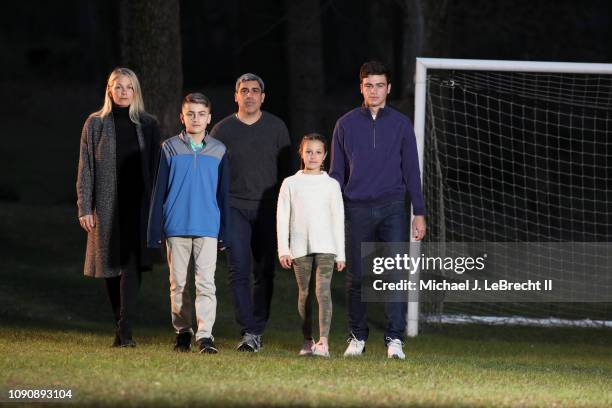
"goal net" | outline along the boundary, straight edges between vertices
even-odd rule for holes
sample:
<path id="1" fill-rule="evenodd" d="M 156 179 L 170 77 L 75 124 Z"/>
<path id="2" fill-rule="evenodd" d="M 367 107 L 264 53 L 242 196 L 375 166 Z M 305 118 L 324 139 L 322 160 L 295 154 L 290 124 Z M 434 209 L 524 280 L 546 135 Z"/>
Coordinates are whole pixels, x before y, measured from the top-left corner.
<path id="1" fill-rule="evenodd" d="M 423 189 L 426 202 L 428 232 L 425 241 L 436 242 L 557 243 L 609 243 L 612 248 L 612 64 L 540 63 L 495 61 L 418 59 L 415 127 L 422 160 Z M 422 294 L 411 304 L 413 316 L 417 305 L 419 323 L 424 324 L 477 322 L 499 324 L 574 325 L 612 326 L 612 304 L 603 302 L 531 302 L 527 303 L 495 302 L 445 302 L 445 292 Z M 546 275 L 557 276 L 556 266 L 551 261 Z"/>

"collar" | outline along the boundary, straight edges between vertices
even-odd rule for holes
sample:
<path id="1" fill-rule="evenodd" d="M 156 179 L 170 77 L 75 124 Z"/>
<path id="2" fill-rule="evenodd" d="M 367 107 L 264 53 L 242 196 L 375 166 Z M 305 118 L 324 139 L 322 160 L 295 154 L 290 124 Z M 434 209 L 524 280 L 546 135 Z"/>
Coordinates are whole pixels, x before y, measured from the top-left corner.
<path id="1" fill-rule="evenodd" d="M 201 142 L 196 144 L 191 137 L 186 131 L 187 130 L 183 130 L 181 134 L 183 140 L 190 145 L 191 149 L 195 152 L 196 152 L 203 149 L 206 145 L 207 141 L 208 133 L 205 131 L 204 137 Z"/>
<path id="2" fill-rule="evenodd" d="M 369 108 L 363 103 L 362 104 L 360 108 L 360 112 L 365 115 L 372 119 L 372 114 Z M 379 116 L 384 115 L 389 111 L 388 104 L 385 104 L 385 106 L 379 109 L 376 115 L 377 119 Z"/>

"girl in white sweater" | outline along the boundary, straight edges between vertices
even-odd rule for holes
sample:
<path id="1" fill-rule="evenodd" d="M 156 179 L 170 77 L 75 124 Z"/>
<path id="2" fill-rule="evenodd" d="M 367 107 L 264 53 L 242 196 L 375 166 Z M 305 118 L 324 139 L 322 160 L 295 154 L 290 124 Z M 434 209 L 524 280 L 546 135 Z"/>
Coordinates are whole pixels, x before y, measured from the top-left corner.
<path id="1" fill-rule="evenodd" d="M 304 342 L 299 354 L 329 357 L 328 337 L 332 314 L 332 305 L 330 284 L 335 262 L 338 272 L 345 268 L 344 217 L 343 201 L 339 183 L 322 170 L 326 154 L 325 139 L 320 134 L 312 133 L 304 136 L 301 141 L 299 151 L 302 163 L 300 171 L 283 181 L 279 195 L 277 213 L 278 250 L 280 262 L 283 268 L 288 269 L 293 266 L 299 290 L 298 311 L 301 318 Z M 315 287 L 319 311 L 319 341 L 315 344 L 312 337 L 312 291 Z M 316 277 L 316 287 L 311 277 L 314 273 Z"/>

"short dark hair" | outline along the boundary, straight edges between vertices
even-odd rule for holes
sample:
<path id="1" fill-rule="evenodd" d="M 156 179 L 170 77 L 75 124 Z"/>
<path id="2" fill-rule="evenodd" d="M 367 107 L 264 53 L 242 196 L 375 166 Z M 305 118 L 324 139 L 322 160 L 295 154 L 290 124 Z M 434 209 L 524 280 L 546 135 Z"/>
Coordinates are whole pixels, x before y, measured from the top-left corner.
<path id="1" fill-rule="evenodd" d="M 209 98 L 203 94 L 198 92 L 193 92 L 195 93 L 190 93 L 186 95 L 181 106 L 181 107 L 188 103 L 202 104 L 211 110 L 211 103 Z"/>
<path id="2" fill-rule="evenodd" d="M 261 89 L 261 93 L 265 93 L 265 86 L 263 81 L 262 78 L 255 74 L 251 73 L 245 73 L 238 78 L 235 85 L 235 92 L 238 93 L 239 89 L 241 83 L 249 81 L 257 81 Z"/>
<path id="3" fill-rule="evenodd" d="M 368 61 L 363 64 L 360 69 L 360 83 L 366 78 L 370 75 L 385 75 L 388 84 L 391 82 L 391 75 L 389 70 L 383 62 L 377 61 Z"/>

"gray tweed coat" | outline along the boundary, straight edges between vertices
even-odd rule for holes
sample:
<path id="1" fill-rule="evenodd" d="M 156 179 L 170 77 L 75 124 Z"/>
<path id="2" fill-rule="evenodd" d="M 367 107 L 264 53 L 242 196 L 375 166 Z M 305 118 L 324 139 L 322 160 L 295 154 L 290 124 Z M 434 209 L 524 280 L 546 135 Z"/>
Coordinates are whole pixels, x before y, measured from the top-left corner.
<path id="1" fill-rule="evenodd" d="M 80 154 L 76 187 L 77 195 L 78 216 L 96 214 L 96 226 L 92 232 L 88 233 L 84 270 L 86 276 L 104 278 L 117 276 L 121 273 L 119 259 L 119 225 L 117 217 L 116 162 L 116 149 L 115 128 L 112 113 L 103 118 L 92 115 L 85 121 L 80 142 Z M 141 123 L 136 126 L 139 148 L 140 146 L 143 177 L 145 182 L 143 199 L 141 209 L 141 268 L 149 267 L 157 254 L 146 248 L 146 233 L 151 192 L 159 155 L 160 143 L 160 134 L 158 122 L 153 116 L 143 113 L 140 117 Z"/>

